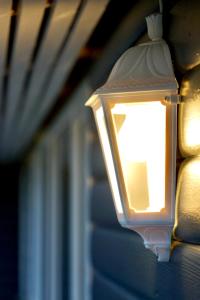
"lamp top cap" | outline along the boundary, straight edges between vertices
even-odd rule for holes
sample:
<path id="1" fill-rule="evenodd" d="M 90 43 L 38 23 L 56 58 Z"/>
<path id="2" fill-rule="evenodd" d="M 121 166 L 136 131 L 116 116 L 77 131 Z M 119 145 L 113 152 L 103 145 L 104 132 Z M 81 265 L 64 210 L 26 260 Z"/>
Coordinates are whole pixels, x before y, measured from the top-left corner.
<path id="1" fill-rule="evenodd" d="M 162 14 L 158 13 L 157 14 L 153 14 L 147 17 L 146 16 L 147 29 L 149 38 L 153 41 L 156 41 L 162 39 L 163 32 L 162 19 Z"/>
<path id="2" fill-rule="evenodd" d="M 105 94 L 127 92 L 152 91 L 161 90 L 172 90 L 176 93 L 178 86 L 174 73 L 171 57 L 168 45 L 166 43 L 162 38 L 162 14 L 159 13 L 150 15 L 146 18 L 148 34 L 150 41 L 132 47 L 125 51 L 115 64 L 106 83 L 103 86 L 96 90 L 95 94 Z"/>

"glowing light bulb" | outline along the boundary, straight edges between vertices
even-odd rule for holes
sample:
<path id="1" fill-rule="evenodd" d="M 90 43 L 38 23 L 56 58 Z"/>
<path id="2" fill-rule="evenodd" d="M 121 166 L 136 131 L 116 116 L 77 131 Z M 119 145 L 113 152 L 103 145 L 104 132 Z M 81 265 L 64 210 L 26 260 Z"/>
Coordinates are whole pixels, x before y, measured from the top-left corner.
<path id="1" fill-rule="evenodd" d="M 157 101 L 157 102 L 147 102 L 120 104 L 115 104 L 111 111 L 115 132 L 122 169 L 125 184 L 128 197 L 129 208 L 137 212 L 158 212 L 165 207 L 165 170 L 166 126 L 166 107 Z"/>

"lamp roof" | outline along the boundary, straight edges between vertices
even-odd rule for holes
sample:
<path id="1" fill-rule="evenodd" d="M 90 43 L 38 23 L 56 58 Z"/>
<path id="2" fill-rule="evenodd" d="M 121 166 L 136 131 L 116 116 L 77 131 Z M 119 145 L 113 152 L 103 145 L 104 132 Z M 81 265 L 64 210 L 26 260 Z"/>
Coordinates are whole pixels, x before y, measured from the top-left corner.
<path id="1" fill-rule="evenodd" d="M 166 43 L 162 38 L 162 14 L 153 14 L 146 18 L 148 30 L 148 34 L 151 40 L 146 43 L 140 44 L 127 50 L 119 59 L 114 66 L 107 81 L 103 86 L 96 90 L 95 94 L 130 92 L 158 90 L 176 90 L 178 86 L 174 73 L 171 57 L 168 45 Z"/>

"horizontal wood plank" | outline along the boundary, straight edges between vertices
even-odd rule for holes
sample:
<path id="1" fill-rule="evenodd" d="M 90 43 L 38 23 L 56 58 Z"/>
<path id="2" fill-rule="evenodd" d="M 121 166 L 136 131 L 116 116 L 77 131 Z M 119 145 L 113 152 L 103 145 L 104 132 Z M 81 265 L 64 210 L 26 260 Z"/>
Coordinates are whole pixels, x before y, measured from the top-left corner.
<path id="1" fill-rule="evenodd" d="M 95 268 L 113 280 L 118 284 L 131 291 L 135 292 L 149 299 L 170 300 L 174 300 L 179 299 L 183 300 L 190 299 L 195 300 L 200 299 L 200 285 L 199 281 L 200 275 L 200 245 L 181 244 L 175 244 L 171 256 L 169 263 L 158 263 L 154 254 L 144 248 L 142 239 L 133 232 L 132 235 L 111 230 L 94 227 L 93 231 L 92 246 L 92 255 L 94 267 Z"/>
<path id="2" fill-rule="evenodd" d="M 118 285 L 109 278 L 102 274 L 94 270 L 92 293 L 92 299 L 95 300 L 141 300 L 145 300 L 146 298 L 141 297 L 137 295 L 134 295 L 130 293 L 125 289 Z"/>
<path id="3" fill-rule="evenodd" d="M 129 290 L 131 292 L 136 292 L 145 297 L 154 298 L 156 295 L 156 273 L 157 269 L 156 258 L 151 251 L 145 249 L 142 238 L 134 232 L 127 233 L 126 231 L 122 232 L 96 227 L 93 228 L 92 243 L 92 256 L 94 268 L 105 274 L 118 284 Z"/>
<path id="4" fill-rule="evenodd" d="M 198 245 L 187 244 L 181 243 L 179 244 L 175 242 L 174 246 L 169 263 L 158 263 L 157 279 L 157 287 L 158 299 L 163 300 L 174 300 L 178 299 L 185 300 L 189 299 L 194 300 L 200 299 L 200 280 L 199 282 L 200 274 L 200 246 Z"/>
<path id="5" fill-rule="evenodd" d="M 177 239 L 183 241 L 193 243 L 200 244 L 200 224 L 199 226 L 200 220 L 200 159 L 197 155 L 196 157 L 192 157 L 184 160 L 180 167 L 177 186 L 176 201 L 177 204 L 176 209 L 176 217 L 175 228 L 174 232 Z"/>
<path id="6" fill-rule="evenodd" d="M 109 184 L 105 179 L 104 181 L 95 183 L 91 191 L 91 197 L 90 204 L 91 216 L 92 222 L 96 225 L 104 227 L 115 227 L 115 229 L 121 230 L 122 228 L 119 223 L 117 219 L 116 212 L 114 206 L 113 200 Z"/>
<path id="7" fill-rule="evenodd" d="M 99 137 L 97 132 L 96 129 L 93 133 L 94 139 L 93 137 L 93 142 L 91 146 L 92 149 L 91 154 L 91 171 L 92 175 L 95 179 L 96 180 L 102 180 L 107 179 L 107 174 L 105 166 L 105 162 L 104 162 L 102 149 L 100 145 Z"/>

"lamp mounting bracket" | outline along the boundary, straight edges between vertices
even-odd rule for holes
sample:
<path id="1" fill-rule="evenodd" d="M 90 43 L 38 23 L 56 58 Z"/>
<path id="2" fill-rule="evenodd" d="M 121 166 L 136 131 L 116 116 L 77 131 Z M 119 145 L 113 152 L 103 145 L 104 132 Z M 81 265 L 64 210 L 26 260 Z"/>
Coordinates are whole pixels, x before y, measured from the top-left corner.
<path id="1" fill-rule="evenodd" d="M 175 95 L 166 96 L 164 101 L 167 105 L 172 104 L 180 104 L 181 102 L 181 96 L 177 94 Z"/>
<path id="2" fill-rule="evenodd" d="M 158 261 L 163 262 L 168 262 L 170 257 L 171 245 L 171 233 L 173 226 L 171 225 L 151 225 L 153 226 L 149 226 L 135 227 L 133 228 L 129 227 L 129 229 L 131 229 L 135 231 L 143 238 L 144 242 L 145 248 L 151 250 L 157 257 Z"/>

